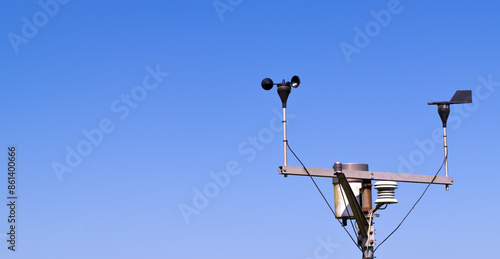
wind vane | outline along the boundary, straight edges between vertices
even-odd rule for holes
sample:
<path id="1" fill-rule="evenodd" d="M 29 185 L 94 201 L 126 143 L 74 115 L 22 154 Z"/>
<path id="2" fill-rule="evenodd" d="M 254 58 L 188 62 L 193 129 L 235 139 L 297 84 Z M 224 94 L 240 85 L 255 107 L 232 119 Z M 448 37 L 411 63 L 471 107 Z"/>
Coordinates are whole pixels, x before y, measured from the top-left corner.
<path id="1" fill-rule="evenodd" d="M 438 105 L 438 112 L 441 118 L 443 125 L 445 176 L 429 175 L 408 174 L 368 171 L 368 164 L 358 163 L 347 163 L 335 162 L 332 169 L 287 166 L 287 145 L 289 149 L 287 137 L 286 110 L 288 97 L 291 91 L 291 87 L 296 88 L 301 84 L 298 76 L 293 76 L 290 82 L 275 83 L 269 78 L 262 79 L 261 85 L 264 90 L 271 90 L 274 84 L 278 86 L 278 93 L 282 102 L 283 114 L 283 145 L 284 165 L 279 167 L 279 174 L 285 175 L 310 176 L 314 182 L 313 176 L 332 178 L 334 187 L 335 209 L 335 216 L 343 226 L 347 225 L 347 220 L 356 220 L 358 245 L 363 254 L 363 259 L 375 258 L 374 252 L 388 237 L 375 248 L 375 230 L 373 224 L 373 217 L 379 216 L 373 213 L 380 209 L 384 209 L 389 204 L 394 204 L 398 202 L 395 197 L 394 192 L 397 188 L 397 182 L 407 182 L 428 184 L 422 196 L 431 184 L 441 184 L 446 186 L 446 191 L 453 182 L 453 178 L 448 176 L 448 154 L 446 124 L 450 111 L 450 104 L 472 103 L 472 94 L 470 90 L 458 90 L 449 102 L 429 102 L 428 105 Z M 373 187 L 378 190 L 378 197 L 375 202 L 376 206 L 372 206 L 372 180 L 378 180 Z M 419 199 L 407 215 L 411 212 L 420 199 Z M 391 234 L 395 232 L 397 227 Z"/>

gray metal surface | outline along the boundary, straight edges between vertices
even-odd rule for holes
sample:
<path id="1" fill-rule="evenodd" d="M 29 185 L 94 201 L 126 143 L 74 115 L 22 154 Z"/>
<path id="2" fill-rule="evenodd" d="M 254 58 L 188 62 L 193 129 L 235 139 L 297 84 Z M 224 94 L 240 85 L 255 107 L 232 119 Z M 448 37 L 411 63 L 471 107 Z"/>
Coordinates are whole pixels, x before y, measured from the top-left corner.
<path id="1" fill-rule="evenodd" d="M 343 171 L 346 170 L 366 171 L 368 171 L 368 164 L 364 163 L 342 163 L 342 167 Z"/>
<path id="2" fill-rule="evenodd" d="M 347 170 L 343 170 L 343 172 L 347 178 L 352 179 L 384 180 L 400 182 L 423 183 L 430 183 L 434 177 L 430 175 L 423 175 L 407 174 L 395 173 L 377 172 L 367 171 Z M 306 176 L 308 175 L 303 167 L 287 166 L 280 166 L 279 173 L 285 175 L 293 175 Z M 311 175 L 312 176 L 323 177 L 338 178 L 334 175 L 335 171 L 332 169 L 314 168 L 306 168 Z M 453 177 L 437 176 L 433 183 L 436 184 L 453 185 Z"/>

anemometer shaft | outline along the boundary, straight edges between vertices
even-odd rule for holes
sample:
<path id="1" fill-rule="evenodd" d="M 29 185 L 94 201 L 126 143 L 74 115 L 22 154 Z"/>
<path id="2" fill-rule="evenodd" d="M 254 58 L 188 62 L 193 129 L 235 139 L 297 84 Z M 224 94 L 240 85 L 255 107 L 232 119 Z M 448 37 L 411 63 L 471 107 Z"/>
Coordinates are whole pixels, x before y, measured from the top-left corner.
<path id="1" fill-rule="evenodd" d="M 283 111 L 283 122 L 282 120 L 283 126 L 283 142 L 284 166 L 287 166 L 287 134 L 286 117 L 286 109 L 284 106 Z"/>
<path id="2" fill-rule="evenodd" d="M 443 137 L 444 147 L 445 165 L 445 176 L 448 177 L 448 154 L 447 137 L 447 126 L 443 127 Z M 449 190 L 449 186 L 447 183 L 446 188 L 447 192 Z"/>

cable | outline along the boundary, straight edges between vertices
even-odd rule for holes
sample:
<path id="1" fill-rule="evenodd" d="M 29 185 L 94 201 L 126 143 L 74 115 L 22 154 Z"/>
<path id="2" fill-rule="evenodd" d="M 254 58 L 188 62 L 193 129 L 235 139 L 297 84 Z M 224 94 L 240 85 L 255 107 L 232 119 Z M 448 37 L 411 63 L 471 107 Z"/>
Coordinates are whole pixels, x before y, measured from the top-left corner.
<path id="1" fill-rule="evenodd" d="M 447 160 L 447 156 L 446 156 L 438 171 L 435 174 L 433 178 L 429 184 L 427 186 L 420 197 L 418 199 L 406 215 L 395 229 L 374 249 L 374 252 L 393 234 L 397 231 L 402 224 L 412 211 L 422 198 L 423 197 L 430 186 L 434 181 L 436 178 L 439 172 L 440 172 L 444 165 Z"/>
<path id="2" fill-rule="evenodd" d="M 286 140 L 287 147 L 299 162 L 302 166 L 314 184 L 333 214 L 335 218 L 335 212 L 322 192 L 319 187 L 316 183 L 314 179 L 308 171 L 304 164 L 302 162 L 291 148 L 287 141 Z M 358 249 L 362 250 L 361 248 L 355 241 L 347 229 L 342 224 L 338 218 L 337 220 L 344 229 L 351 239 Z"/>
<path id="3" fill-rule="evenodd" d="M 384 204 L 386 205 L 382 208 L 379 208 L 379 210 L 385 210 L 388 206 L 388 204 Z"/>

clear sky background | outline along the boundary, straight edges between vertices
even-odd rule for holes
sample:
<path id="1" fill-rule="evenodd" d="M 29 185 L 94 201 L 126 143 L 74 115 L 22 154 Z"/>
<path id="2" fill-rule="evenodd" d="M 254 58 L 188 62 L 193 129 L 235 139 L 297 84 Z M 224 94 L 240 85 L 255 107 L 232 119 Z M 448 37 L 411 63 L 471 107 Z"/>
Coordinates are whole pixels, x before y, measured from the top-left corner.
<path id="1" fill-rule="evenodd" d="M 498 184 L 500 85 L 500 4 L 495 1 L 307 1 L 213 0 L 197 1 L 3 1 L 0 10 L 1 88 L 0 103 L 2 163 L 0 198 L 7 204 L 7 146 L 17 147 L 16 253 L 8 250 L 8 206 L 0 206 L 0 256 L 4 258 L 358 258 L 362 255 L 339 225 L 310 180 L 304 177 L 281 177 L 277 171 L 282 162 L 281 104 L 275 89 L 265 92 L 259 84 L 267 76 L 278 82 L 299 74 L 303 83 L 289 95 L 289 143 L 307 166 L 330 168 L 335 161 L 368 163 L 372 171 L 434 174 L 443 160 L 441 136 L 441 123 L 435 106 L 427 106 L 428 101 L 448 101 L 456 90 L 473 90 L 474 104 L 452 106 L 449 124 L 449 167 L 455 183 L 447 193 L 443 186 L 432 186 L 402 227 L 376 251 L 377 258 L 496 258 L 498 224 L 493 221 L 500 212 L 497 200 Z M 377 244 L 395 228 L 422 192 L 426 185 L 401 183 L 396 193 L 399 204 L 389 206 L 376 221 Z M 316 179 L 328 199 L 333 203 L 331 179 Z M 289 155 L 289 165 L 300 165 Z"/>

